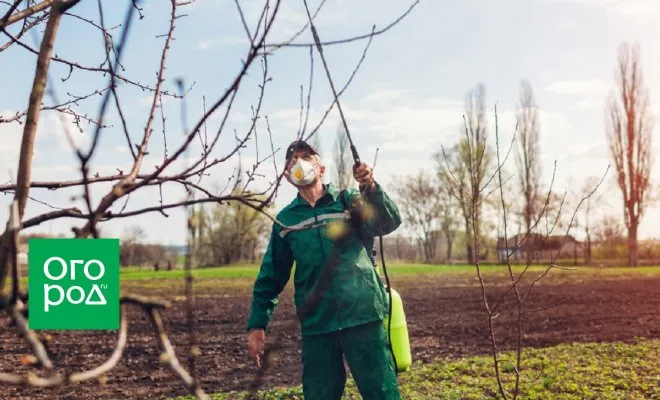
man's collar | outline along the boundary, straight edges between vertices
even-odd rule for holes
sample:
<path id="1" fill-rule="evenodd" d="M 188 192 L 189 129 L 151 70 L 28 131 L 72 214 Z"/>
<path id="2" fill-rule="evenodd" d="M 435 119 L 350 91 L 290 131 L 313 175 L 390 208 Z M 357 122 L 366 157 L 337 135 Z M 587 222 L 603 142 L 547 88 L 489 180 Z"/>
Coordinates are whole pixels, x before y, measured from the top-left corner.
<path id="1" fill-rule="evenodd" d="M 333 183 L 329 183 L 329 184 L 323 186 L 325 187 L 324 196 L 328 194 L 332 195 L 333 200 L 336 201 L 340 192 L 337 186 L 336 187 Z"/>
<path id="2" fill-rule="evenodd" d="M 336 201 L 338 197 L 340 192 L 336 185 L 332 183 L 323 184 L 324 190 L 323 194 L 319 200 L 320 201 L 325 197 L 329 195 L 332 197 L 333 201 Z M 292 207 L 295 207 L 301 205 L 309 206 L 306 200 L 298 193 L 295 198 L 292 202 Z"/>

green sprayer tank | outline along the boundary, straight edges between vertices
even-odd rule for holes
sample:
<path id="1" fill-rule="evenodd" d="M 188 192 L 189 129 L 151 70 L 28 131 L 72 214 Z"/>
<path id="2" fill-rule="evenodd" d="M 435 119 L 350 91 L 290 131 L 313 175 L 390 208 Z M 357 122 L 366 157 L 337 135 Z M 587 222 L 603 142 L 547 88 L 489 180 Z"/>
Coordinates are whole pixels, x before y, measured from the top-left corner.
<path id="1" fill-rule="evenodd" d="M 396 362 L 397 372 L 403 372 L 409 370 L 412 362 L 407 325 L 402 300 L 398 292 L 391 288 L 386 289 L 391 290 L 392 306 L 392 321 L 389 327 L 390 338 L 392 349 Z M 386 314 L 384 321 L 386 332 L 388 331 L 389 318 Z"/>

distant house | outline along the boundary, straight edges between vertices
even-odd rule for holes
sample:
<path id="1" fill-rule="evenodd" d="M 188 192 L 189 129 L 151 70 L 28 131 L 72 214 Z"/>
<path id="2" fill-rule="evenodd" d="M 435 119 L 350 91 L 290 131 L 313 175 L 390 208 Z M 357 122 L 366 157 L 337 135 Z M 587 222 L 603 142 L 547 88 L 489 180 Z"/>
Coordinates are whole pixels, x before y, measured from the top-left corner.
<path id="1" fill-rule="evenodd" d="M 584 244 L 578 241 L 571 235 L 553 235 L 549 236 L 537 234 L 519 234 L 510 238 L 505 242 L 504 237 L 499 237 L 497 243 L 497 249 L 498 261 L 505 264 L 509 255 L 511 262 L 526 262 L 530 260 L 538 262 L 548 261 L 552 259 L 573 259 L 582 258 L 584 254 Z"/>

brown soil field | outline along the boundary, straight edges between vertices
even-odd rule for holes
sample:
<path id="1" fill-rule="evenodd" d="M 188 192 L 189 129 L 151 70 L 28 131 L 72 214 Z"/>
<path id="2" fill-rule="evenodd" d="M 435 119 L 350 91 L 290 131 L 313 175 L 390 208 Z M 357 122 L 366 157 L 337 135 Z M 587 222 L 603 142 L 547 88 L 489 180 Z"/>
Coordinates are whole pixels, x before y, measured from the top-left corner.
<path id="1" fill-rule="evenodd" d="M 528 310 L 556 306 L 525 314 L 523 345 L 537 347 L 570 342 L 632 341 L 635 337 L 660 338 L 660 277 L 628 278 L 605 280 L 593 278 L 549 284 L 541 282 L 533 291 L 525 305 Z M 392 281 L 403 298 L 409 330 L 413 360 L 427 362 L 437 357 L 450 358 L 490 353 L 488 322 L 479 284 L 456 284 L 441 275 L 427 279 Z M 209 393 L 249 388 L 255 381 L 257 369 L 247 358 L 245 325 L 250 301 L 249 287 L 226 289 L 208 286 L 199 290 L 196 302 L 196 332 L 202 354 L 197 358 L 196 367 L 204 389 Z M 0 399 L 105 399 L 109 398 L 134 399 L 160 398 L 187 394 L 181 383 L 159 361 L 160 348 L 146 315 L 139 308 L 128 306 L 127 313 L 130 322 L 128 343 L 123 359 L 107 376 L 107 382 L 103 385 L 93 382 L 53 389 L 39 389 L 5 386 L 0 391 Z M 276 360 L 264 373 L 260 388 L 299 385 L 301 372 L 299 328 L 292 303 L 291 289 L 288 285 L 274 314 L 266 345 L 278 347 Z M 54 332 L 47 347 L 55 364 L 73 371 L 93 367 L 103 362 L 112 352 L 116 338 L 113 332 Z M 9 326 L 9 320 L 4 317 L 0 331 L 0 372 L 25 372 L 29 369 L 20 362 L 21 356 L 28 353 L 28 346 Z M 174 302 L 172 308 L 163 312 L 163 319 L 182 364 L 186 365 L 187 330 L 185 320 L 185 302 Z M 517 338 L 514 296 L 510 294 L 499 308 L 501 313 L 495 320 L 496 336 L 501 349 L 514 348 Z M 496 299 L 503 291 L 502 282 L 489 282 L 488 290 L 490 301 Z M 177 291 L 160 288 L 151 289 L 150 294 L 172 299 Z"/>

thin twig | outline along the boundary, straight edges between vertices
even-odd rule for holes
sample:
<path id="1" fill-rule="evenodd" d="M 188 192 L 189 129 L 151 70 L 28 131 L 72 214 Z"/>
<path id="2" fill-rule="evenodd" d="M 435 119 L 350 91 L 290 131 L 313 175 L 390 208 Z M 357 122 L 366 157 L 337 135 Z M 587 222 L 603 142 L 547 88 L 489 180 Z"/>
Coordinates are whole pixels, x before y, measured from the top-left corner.
<path id="1" fill-rule="evenodd" d="M 372 31 L 372 33 L 359 35 L 344 39 L 321 42 L 321 45 L 327 46 L 350 43 L 352 42 L 369 38 L 371 40 L 372 37 L 385 33 L 404 19 L 407 15 L 411 13 L 414 7 L 418 5 L 420 0 L 416 0 L 407 10 L 396 19 L 385 27 L 376 31 Z M 271 44 L 267 45 L 268 49 L 274 48 L 275 49 L 282 47 L 306 47 L 315 44 L 313 43 L 289 43 L 285 42 L 283 43 Z"/>

